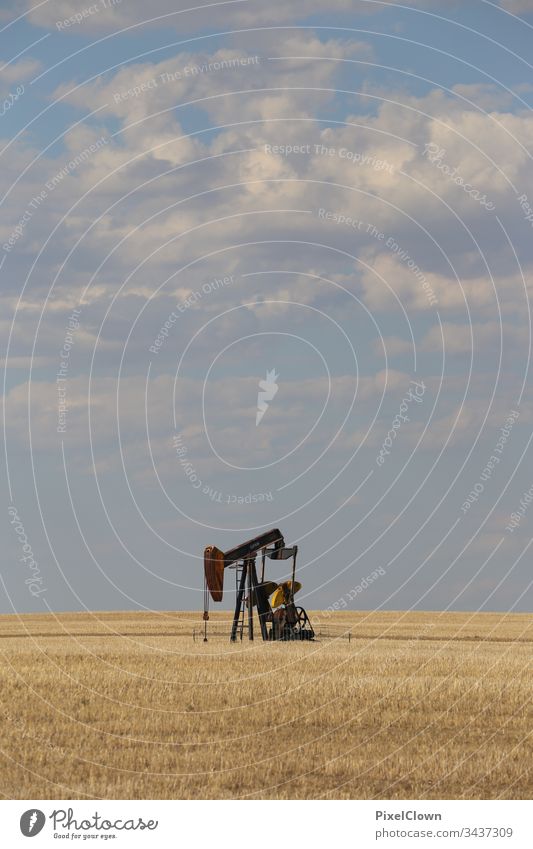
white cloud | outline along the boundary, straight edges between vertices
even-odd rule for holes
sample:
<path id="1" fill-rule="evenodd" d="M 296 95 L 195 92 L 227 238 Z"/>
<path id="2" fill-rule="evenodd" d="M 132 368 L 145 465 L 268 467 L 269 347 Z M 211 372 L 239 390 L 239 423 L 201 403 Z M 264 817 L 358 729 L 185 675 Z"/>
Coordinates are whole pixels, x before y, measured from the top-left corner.
<path id="1" fill-rule="evenodd" d="M 0 84 L 3 88 L 26 81 L 30 78 L 38 73 L 42 66 L 41 62 L 32 58 L 28 58 L 0 66 Z"/>
<path id="2" fill-rule="evenodd" d="M 349 114 L 346 127 L 317 121 L 316 97 L 287 91 L 205 102 L 207 117 L 248 122 L 208 137 L 178 139 L 184 133 L 173 107 L 184 97 L 207 96 L 233 88 L 240 70 L 181 79 L 115 102 L 115 93 L 185 67 L 234 59 L 244 54 L 234 47 L 209 54 L 183 53 L 166 62 L 134 64 L 66 96 L 67 103 L 86 109 L 109 103 L 109 114 L 123 126 L 138 123 L 112 141 L 101 114 L 98 126 L 73 128 L 65 137 L 65 151 L 54 159 L 42 158 L 9 199 L 1 238 L 5 240 L 28 200 L 72 157 L 103 134 L 111 140 L 55 188 L 16 248 L 33 259 L 44 236 L 84 191 L 90 194 L 56 234 L 33 279 L 34 292 L 24 298 L 24 313 L 37 314 L 42 286 L 49 283 L 67 252 L 108 206 L 114 205 L 88 233 L 69 263 L 41 329 L 42 357 L 57 344 L 60 327 L 50 316 L 73 304 L 106 252 L 112 251 L 88 297 L 100 318 L 127 275 L 134 272 L 102 336 L 111 352 L 114 332 L 118 346 L 149 294 L 169 278 L 161 293 L 161 307 L 148 331 L 153 335 L 173 305 L 170 296 L 180 299 L 211 276 L 235 273 L 238 281 L 222 298 L 211 299 L 186 315 L 191 324 L 224 306 L 269 297 L 314 304 L 343 319 L 354 306 L 347 296 L 325 283 L 306 276 L 305 272 L 337 280 L 362 299 L 375 316 L 397 309 L 395 294 L 409 313 L 433 315 L 427 287 L 435 294 L 440 313 L 451 312 L 458 327 L 466 319 L 464 295 L 478 322 L 494 320 L 495 298 L 490 279 L 469 240 L 457 242 L 453 218 L 438 198 L 444 198 L 476 232 L 485 227 L 488 213 L 421 153 L 428 141 L 446 149 L 446 160 L 495 201 L 499 212 L 509 208 L 508 188 L 482 152 L 495 159 L 533 198 L 533 178 L 525 152 L 512 141 L 512 134 L 524 140 L 532 133 L 532 119 L 527 113 L 506 113 L 500 101 L 488 117 L 438 90 L 419 97 L 388 91 L 399 105 L 382 104 L 373 115 Z M 483 239 L 488 261 L 500 264 L 495 276 L 503 313 L 524 317 L 522 280 L 498 240 Z M 358 43 L 290 35 L 275 38 L 280 55 L 351 57 L 365 49 Z M 338 63 L 297 59 L 289 77 L 291 84 L 335 88 Z M 393 238 L 419 268 L 419 274 L 378 238 L 317 216 L 321 207 L 366 221 Z M 291 64 L 263 62 L 243 69 L 259 87 L 277 88 Z M 4 183 L 38 152 L 22 146 L 6 155 L 2 178 Z M 460 278 L 456 281 L 437 250 L 401 210 L 411 215 L 444 245 Z M 288 156 L 265 151 L 265 144 L 309 144 L 311 154 Z M 228 319 L 216 328 L 217 339 L 242 328 L 242 317 Z M 298 274 L 243 279 L 241 273 L 274 268 Z M 252 307 L 246 317 L 259 327 L 268 312 Z M 165 207 L 203 190 L 210 193 L 159 214 Z M 88 350 L 98 326 L 96 322 L 80 340 Z M 315 143 L 334 150 L 333 156 L 314 154 Z M 179 274 L 175 272 L 206 254 L 214 255 Z M 254 247 L 226 250 L 230 245 L 249 243 Z M 133 270 L 156 249 L 157 253 L 137 271 Z M 355 162 L 340 154 L 343 150 L 359 156 Z M 288 310 L 274 307 L 282 318 L 289 320 Z M 34 338 L 23 324 L 20 337 Z M 151 118 L 152 111 L 168 110 L 162 117 Z M 450 342 L 459 346 L 464 328 Z M 157 176 L 171 167 L 179 169 L 163 177 Z M 188 166 L 195 159 L 207 159 L 199 166 Z M 250 152 L 219 156 L 243 148 Z M 315 242 L 338 250 L 312 247 Z M 291 240 L 310 243 L 292 246 Z M 483 338 L 490 339 L 489 324 Z"/>
<path id="3" fill-rule="evenodd" d="M 501 6 L 508 11 L 517 14 L 521 13 L 528 14 L 533 13 L 533 0 L 501 0 Z"/>
<path id="4" fill-rule="evenodd" d="M 225 2 L 197 3 L 195 7 L 189 0 L 176 0 L 171 4 L 166 0 L 153 0 L 148 7 L 142 0 L 123 0 L 105 8 L 97 3 L 82 7 L 73 0 L 55 0 L 54 4 L 44 4 L 39 0 L 27 0 L 27 9 L 31 10 L 29 20 L 35 25 L 57 29 L 63 21 L 83 13 L 83 8 L 90 9 L 91 5 L 97 9 L 61 29 L 62 33 L 114 31 L 122 28 L 139 24 L 172 28 L 184 33 L 205 28 L 207 20 L 210 28 L 217 27 L 227 31 L 231 27 L 252 27 L 278 25 L 305 18 L 324 11 L 322 0 L 294 0 L 290 3 L 276 3 L 266 4 L 260 0 L 246 0 L 238 2 Z M 365 0 L 329 0 L 328 13 L 343 13 L 349 16 L 382 13 L 383 5 Z M 415 0 L 411 5 L 415 7 L 438 8 L 441 0 Z M 402 0 L 389 0 L 391 5 Z"/>

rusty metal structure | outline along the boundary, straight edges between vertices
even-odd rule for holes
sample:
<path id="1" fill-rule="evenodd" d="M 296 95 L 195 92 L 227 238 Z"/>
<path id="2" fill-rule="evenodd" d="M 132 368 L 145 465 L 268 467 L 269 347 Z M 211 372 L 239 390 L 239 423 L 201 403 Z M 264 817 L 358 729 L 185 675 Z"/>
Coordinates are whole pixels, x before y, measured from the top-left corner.
<path id="1" fill-rule="evenodd" d="M 286 547 L 283 535 L 278 529 L 272 529 L 225 552 L 214 546 L 207 546 L 204 551 L 204 641 L 207 641 L 207 622 L 209 618 L 209 596 L 215 602 L 221 602 L 223 598 L 225 568 L 235 569 L 236 601 L 230 638 L 234 643 L 247 629 L 249 639 L 254 640 L 254 609 L 256 609 L 261 636 L 264 641 L 313 640 L 315 635 L 305 608 L 295 605 L 294 596 L 302 587 L 296 580 L 296 568 L 297 546 Z M 267 561 L 285 561 L 291 559 L 292 563 L 291 578 L 280 583 L 266 580 L 265 571 Z M 259 581 L 257 573 L 256 559 L 261 554 L 261 576 Z"/>

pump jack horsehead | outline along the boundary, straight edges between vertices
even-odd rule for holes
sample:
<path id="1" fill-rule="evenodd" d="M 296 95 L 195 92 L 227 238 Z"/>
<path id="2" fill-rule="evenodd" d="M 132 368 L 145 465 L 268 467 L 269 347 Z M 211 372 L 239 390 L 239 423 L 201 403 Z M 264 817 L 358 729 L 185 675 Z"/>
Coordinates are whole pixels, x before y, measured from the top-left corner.
<path id="1" fill-rule="evenodd" d="M 236 602 L 231 632 L 231 642 L 236 641 L 239 633 L 241 639 L 247 625 L 249 640 L 254 640 L 254 606 L 257 610 L 261 636 L 264 641 L 313 640 L 315 635 L 306 612 L 302 607 L 294 606 L 294 596 L 302 587 L 295 579 L 297 546 L 285 547 L 284 539 L 279 529 L 273 529 L 224 553 L 214 546 L 207 546 L 204 551 L 204 573 L 205 577 L 204 594 L 204 641 L 207 641 L 208 604 L 210 595 L 215 603 L 223 600 L 224 568 L 235 568 L 236 582 Z M 292 559 L 292 578 L 281 583 L 265 580 L 265 567 L 267 559 L 277 561 Z M 257 578 L 256 559 L 261 554 L 261 581 Z"/>

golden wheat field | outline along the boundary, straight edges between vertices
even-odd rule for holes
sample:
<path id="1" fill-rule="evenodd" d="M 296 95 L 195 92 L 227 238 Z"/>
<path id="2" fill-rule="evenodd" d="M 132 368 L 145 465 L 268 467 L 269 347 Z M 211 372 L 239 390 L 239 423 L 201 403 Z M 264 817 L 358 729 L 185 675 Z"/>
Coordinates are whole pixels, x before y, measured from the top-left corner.
<path id="1" fill-rule="evenodd" d="M 340 612 L 328 617 L 310 614 L 318 637 L 314 643 L 228 643 L 228 614 L 211 615 L 209 643 L 202 642 L 198 613 L 112 613 L 0 616 L 2 735 L 1 794 L 7 798 L 467 798 L 532 798 L 533 760 L 531 682 L 533 619 L 530 615 Z"/>

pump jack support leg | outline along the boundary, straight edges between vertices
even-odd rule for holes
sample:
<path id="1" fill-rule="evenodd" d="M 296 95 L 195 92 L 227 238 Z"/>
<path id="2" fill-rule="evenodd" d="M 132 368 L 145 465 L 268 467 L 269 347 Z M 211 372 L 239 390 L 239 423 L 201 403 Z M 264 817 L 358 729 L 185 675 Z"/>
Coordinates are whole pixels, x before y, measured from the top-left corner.
<path id="1" fill-rule="evenodd" d="M 291 584 L 291 602 L 294 603 L 294 587 L 295 583 L 296 565 L 296 559 L 298 548 L 297 546 L 294 546 L 293 557 L 292 579 Z"/>
<path id="2" fill-rule="evenodd" d="M 249 636 L 249 640 L 254 641 L 253 620 L 253 607 L 254 589 L 255 589 L 252 578 L 252 573 L 255 566 L 255 561 L 251 559 L 247 561 L 248 581 L 248 616 Z"/>
<path id="3" fill-rule="evenodd" d="M 246 583 L 247 573 L 247 565 L 245 561 L 243 568 L 237 596 L 232 628 L 231 635 L 231 641 L 235 643 L 236 639 L 237 629 L 241 611 Z"/>
<path id="4" fill-rule="evenodd" d="M 256 567 L 254 562 L 251 563 L 251 579 L 253 586 L 253 591 L 259 616 L 259 620 L 262 638 L 264 641 L 268 641 L 268 632 L 266 622 L 267 617 L 271 610 L 267 597 L 264 594 L 263 588 L 257 586 L 258 582 L 257 580 Z"/>

